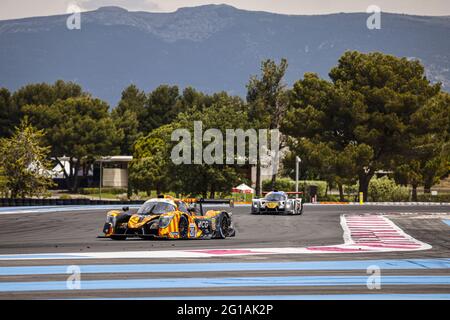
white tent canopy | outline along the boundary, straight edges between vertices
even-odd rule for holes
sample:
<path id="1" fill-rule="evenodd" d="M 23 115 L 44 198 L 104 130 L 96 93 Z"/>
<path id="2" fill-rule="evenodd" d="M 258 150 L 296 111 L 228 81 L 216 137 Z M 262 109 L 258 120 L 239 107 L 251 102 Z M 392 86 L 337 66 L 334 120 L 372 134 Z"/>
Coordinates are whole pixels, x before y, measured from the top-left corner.
<path id="1" fill-rule="evenodd" d="M 233 189 L 232 191 L 234 192 L 243 193 L 249 193 L 253 194 L 255 191 L 254 189 L 245 184 L 242 184 L 234 188 Z"/>

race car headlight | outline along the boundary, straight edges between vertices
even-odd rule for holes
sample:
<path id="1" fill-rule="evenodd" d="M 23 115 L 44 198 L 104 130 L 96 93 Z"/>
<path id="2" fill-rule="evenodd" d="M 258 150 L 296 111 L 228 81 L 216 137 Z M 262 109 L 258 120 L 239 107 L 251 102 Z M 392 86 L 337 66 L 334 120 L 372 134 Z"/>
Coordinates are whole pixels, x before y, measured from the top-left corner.
<path id="1" fill-rule="evenodd" d="M 253 207 L 256 207 L 254 208 L 258 207 L 258 202 L 253 202 Z"/>
<path id="2" fill-rule="evenodd" d="M 154 230 L 152 229 L 158 229 L 159 227 L 159 223 L 158 222 L 154 222 L 150 224 L 150 229 Z"/>
<path id="3" fill-rule="evenodd" d="M 292 202 L 288 201 L 287 203 L 286 201 L 286 209 L 291 209 L 292 207 Z"/>
<path id="4" fill-rule="evenodd" d="M 173 218 L 173 216 L 164 216 L 159 219 L 159 227 L 161 228 L 165 228 L 169 225 Z"/>

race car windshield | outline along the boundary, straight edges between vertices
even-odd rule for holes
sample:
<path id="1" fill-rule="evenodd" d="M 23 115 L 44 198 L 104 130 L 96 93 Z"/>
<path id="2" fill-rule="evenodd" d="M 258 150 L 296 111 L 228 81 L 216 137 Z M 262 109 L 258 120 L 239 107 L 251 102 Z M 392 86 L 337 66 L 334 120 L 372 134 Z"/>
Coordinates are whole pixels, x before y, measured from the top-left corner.
<path id="1" fill-rule="evenodd" d="M 284 200 L 284 196 L 281 194 L 267 194 L 265 198 L 266 200 L 271 201 L 280 201 Z"/>
<path id="2" fill-rule="evenodd" d="M 148 215 L 155 214 L 153 215 L 163 214 L 169 212 L 176 211 L 176 210 L 175 206 L 169 203 L 163 202 L 148 202 L 141 206 L 137 213 L 137 214 L 144 215 Z"/>

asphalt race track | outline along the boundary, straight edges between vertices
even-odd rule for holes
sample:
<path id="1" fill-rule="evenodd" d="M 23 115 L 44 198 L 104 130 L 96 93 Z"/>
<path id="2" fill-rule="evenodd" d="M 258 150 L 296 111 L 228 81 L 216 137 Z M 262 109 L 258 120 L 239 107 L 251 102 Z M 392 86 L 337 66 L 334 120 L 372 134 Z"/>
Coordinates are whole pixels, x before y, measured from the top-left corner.
<path id="1" fill-rule="evenodd" d="M 0 208 L 0 299 L 69 299 L 73 298 L 186 299 L 378 299 L 450 299 L 450 275 L 449 206 L 308 205 L 301 216 L 251 216 L 249 206 L 233 207 L 233 220 L 237 233 L 236 237 L 223 240 L 137 240 L 116 241 L 98 238 L 105 219 L 106 208 Z M 351 239 L 344 235 L 345 228 Z M 79 271 L 79 278 L 72 277 Z"/>

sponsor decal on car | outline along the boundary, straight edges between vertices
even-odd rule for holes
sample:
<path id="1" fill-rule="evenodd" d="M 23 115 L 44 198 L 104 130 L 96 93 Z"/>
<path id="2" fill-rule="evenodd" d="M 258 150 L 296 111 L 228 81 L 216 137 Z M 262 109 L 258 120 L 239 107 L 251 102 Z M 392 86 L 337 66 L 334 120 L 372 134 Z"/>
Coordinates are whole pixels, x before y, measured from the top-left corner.
<path id="1" fill-rule="evenodd" d="M 201 220 L 197 222 L 197 224 L 198 228 L 203 229 L 207 229 L 209 226 L 209 221 L 207 220 Z"/>
<path id="2" fill-rule="evenodd" d="M 196 236 L 195 229 L 195 224 L 193 223 L 191 223 L 189 227 L 190 235 L 191 238 L 194 238 Z"/>
<path id="3" fill-rule="evenodd" d="M 270 209 L 275 209 L 278 205 L 278 203 L 276 202 L 269 202 L 268 204 L 267 202 L 267 207 Z"/>

